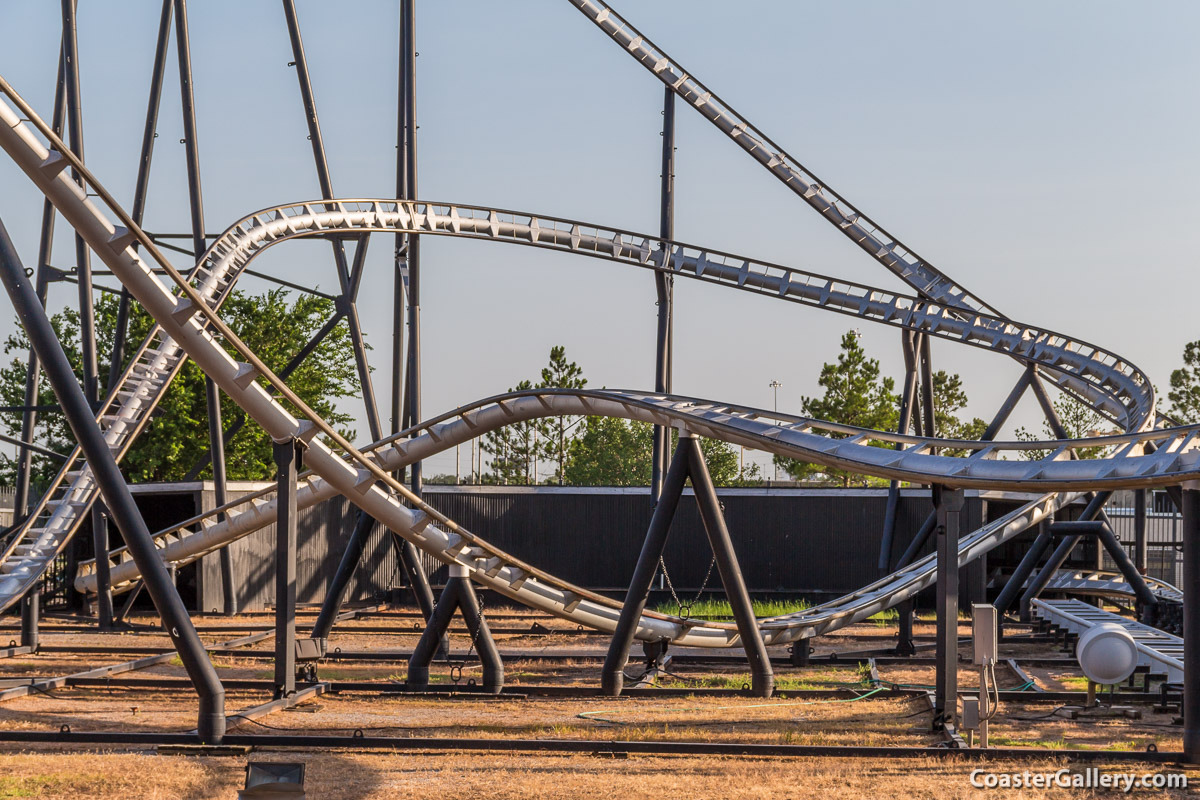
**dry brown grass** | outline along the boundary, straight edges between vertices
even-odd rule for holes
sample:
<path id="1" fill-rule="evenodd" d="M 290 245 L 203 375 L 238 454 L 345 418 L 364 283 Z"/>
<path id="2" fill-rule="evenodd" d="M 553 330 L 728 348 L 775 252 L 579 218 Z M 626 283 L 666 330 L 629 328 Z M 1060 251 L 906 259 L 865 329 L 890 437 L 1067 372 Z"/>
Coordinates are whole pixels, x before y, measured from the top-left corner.
<path id="1" fill-rule="evenodd" d="M 967 780 L 972 764 L 919 758 L 883 763 L 867 760 L 823 758 L 788 759 L 635 757 L 609 761 L 584 755 L 319 751 L 257 751 L 252 759 L 306 761 L 309 798 L 439 797 L 536 798 L 548 797 L 615 798 L 664 792 L 683 797 L 804 797 L 836 793 L 838 797 L 1016 797 L 996 790 L 982 795 Z M 575 739 L 595 743 L 618 740 L 733 742 L 773 744 L 919 746 L 934 743 L 924 700 L 871 697 L 849 703 L 691 695 L 656 699 L 480 698 L 347 694 L 320 696 L 307 705 L 311 713 L 277 713 L 240 728 L 239 734 L 282 730 L 403 737 Z M 233 797 L 243 782 L 246 757 L 187 757 L 45 746 L 25 752 L 0 747 L 0 798 L 117 796 L 167 798 Z M 186 731 L 195 726 L 195 701 L 191 692 L 111 688 L 65 688 L 0 704 L 0 729 L 53 730 L 66 723 L 76 730 Z M 1006 703 L 992 727 L 994 745 L 1035 748 L 1037 762 L 995 765 L 1002 772 L 1060 765 L 1053 748 L 1140 750 L 1153 742 L 1161 750 L 1181 749 L 1180 729 L 1148 711 L 1144 720 L 1070 720 L 1048 715 L 1053 705 Z M 870 687 L 860 683 L 859 661 L 850 651 L 890 646 L 896 629 L 866 623 L 817 639 L 816 652 L 846 654 L 840 663 L 775 670 L 779 688 Z M 509 658 L 505 663 L 507 684 L 596 686 L 600 664 L 595 658 L 549 662 Z M 411 620 L 372 618 L 338 625 L 332 645 L 348 650 L 404 650 L 416 643 Z M 63 675 L 124 659 L 120 657 L 44 653 L 0 661 L 0 677 Z M 407 664 L 400 659 L 366 663 L 326 662 L 319 670 L 325 680 L 403 680 Z M 750 679 L 745 669 L 680 666 L 662 683 L 682 687 L 738 687 Z M 603 636 L 499 636 L 501 647 L 602 652 L 607 643 Z M 159 645 L 160 634 L 53 634 L 55 644 Z M 214 661 L 223 678 L 269 678 L 269 660 L 223 655 Z M 879 667 L 884 681 L 922 685 L 934 683 L 932 666 L 884 666 Z M 268 700 L 263 692 L 229 691 L 226 704 L 230 713 Z M 1048 690 L 1069 684 L 1074 674 L 1058 669 L 1028 670 Z M 1007 643 L 1006 654 L 1033 656 L 1053 652 L 1051 645 Z M 185 676 L 177 661 L 134 673 L 130 677 Z M 434 664 L 433 684 L 448 685 L 449 666 Z M 974 688 L 978 676 L 965 665 L 960 671 L 960 686 Z M 456 634 L 451 643 L 456 656 L 466 652 L 467 637 Z M 1015 686 L 1021 681 L 1002 669 L 1001 686 Z M 529 621 L 503 620 L 496 627 L 527 627 Z M 361 630 L 395 623 L 395 634 Z M 236 638 L 236 633 L 204 635 L 211 642 Z M 1055 792 L 1021 791 L 1021 797 L 1052 796 Z M 917 634 L 932 635 L 933 626 L 921 621 Z M 538 617 L 539 624 L 561 629 L 562 623 Z M 262 653 L 272 648 L 269 640 L 249 648 Z M 463 678 L 478 677 L 478 665 L 465 669 Z"/>
<path id="2" fill-rule="evenodd" d="M 922 758 L 889 762 L 820 758 L 791 760 L 738 758 L 642 757 L 616 760 L 577 755 L 418 752 L 378 753 L 337 752 L 256 752 L 251 760 L 305 761 L 307 796 L 324 800 L 391 798 L 473 798 L 537 800 L 541 798 L 578 798 L 582 800 L 653 796 L 744 799 L 835 796 L 841 798 L 879 797 L 898 798 L 1036 798 L 1069 796 L 1065 790 L 992 790 L 983 795 L 969 784 L 970 763 Z M 45 750 L 18 754 L 0 754 L 0 798 L 76 798 L 108 795 L 148 798 L 231 798 L 243 784 L 246 757 L 186 757 L 133 753 L 59 752 Z M 994 766 L 999 771 L 1055 770 L 1064 762 L 1049 757 L 1035 762 Z"/>

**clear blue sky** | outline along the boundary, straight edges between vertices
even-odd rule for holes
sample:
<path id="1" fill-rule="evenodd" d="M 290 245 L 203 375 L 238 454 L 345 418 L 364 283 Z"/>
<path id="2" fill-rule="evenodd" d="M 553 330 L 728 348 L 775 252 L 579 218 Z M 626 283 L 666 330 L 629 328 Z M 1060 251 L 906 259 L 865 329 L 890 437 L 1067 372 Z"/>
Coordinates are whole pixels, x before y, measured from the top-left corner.
<path id="1" fill-rule="evenodd" d="M 615 8 L 824 180 L 962 284 L 1010 316 L 1105 345 L 1147 370 L 1164 394 L 1185 342 L 1200 337 L 1194 306 L 1200 113 L 1194 94 L 1200 59 L 1194 40 L 1200 7 L 1190 2 L 831 3 L 767 1 L 628 0 Z M 661 86 L 564 0 L 425 2 L 418 5 L 420 197 L 550 213 L 648 232 L 657 231 Z M 655 294 L 650 274 L 589 260 L 489 244 L 431 240 L 422 248 L 425 411 L 433 414 L 536 376 L 552 344 L 564 344 L 595 386 L 652 388 Z M 190 16 L 206 219 L 213 233 L 257 208 L 319 196 L 281 7 L 277 2 L 193 1 Z M 684 240 L 894 289 L 895 281 L 694 112 L 679 107 L 676 234 Z M 770 407 L 770 381 L 780 380 L 779 407 L 797 412 L 850 319 L 686 281 L 677 287 L 676 391 Z M 394 193 L 397 2 L 297 3 L 337 195 L 386 198 Z M 132 195 L 159 3 L 80 0 L 79 25 L 87 160 L 96 175 L 127 204 Z M 48 118 L 59 38 L 58 4 L 37 0 L 0 2 L 0 71 Z M 174 54 L 165 87 L 146 228 L 174 232 L 189 228 Z M 1019 373 L 1014 362 L 973 349 L 935 342 L 935 365 L 962 373 L 973 415 L 989 416 Z M 375 238 L 361 310 L 374 351 L 377 387 L 389 387 L 391 241 Z M 28 263 L 35 259 L 40 197 L 8 161 L 0 159 L 0 213 Z M 327 244 L 293 243 L 269 251 L 258 267 L 302 283 L 336 288 Z M 892 375 L 901 371 L 897 333 L 863 325 L 864 344 Z M 53 263 L 70 267 L 74 251 L 61 224 Z M 69 303 L 75 287 L 59 284 L 50 302 Z M 451 455 L 431 463 L 429 473 L 453 470 Z M 1021 407 L 1017 423 L 1036 423 L 1032 408 Z M 0 320 L 0 335 L 16 324 L 9 311 Z"/>

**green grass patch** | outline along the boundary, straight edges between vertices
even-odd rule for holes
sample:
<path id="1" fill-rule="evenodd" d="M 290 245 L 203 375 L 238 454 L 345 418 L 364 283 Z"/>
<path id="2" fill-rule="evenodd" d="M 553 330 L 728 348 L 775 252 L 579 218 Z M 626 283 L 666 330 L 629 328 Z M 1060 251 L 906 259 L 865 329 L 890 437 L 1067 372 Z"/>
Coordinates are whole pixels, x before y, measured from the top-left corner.
<path id="1" fill-rule="evenodd" d="M 1087 691 L 1088 679 L 1084 676 L 1067 676 L 1058 678 L 1059 682 L 1068 687 L 1081 691 Z M 1097 692 L 1107 691 L 1113 686 L 1120 686 L 1120 684 L 1113 685 L 1101 684 L 1097 684 Z"/>
<path id="2" fill-rule="evenodd" d="M 14 798 L 79 795 L 78 790 L 80 785 L 95 783 L 102 784 L 106 779 L 102 774 L 83 774 L 73 776 L 49 775 L 36 775 L 24 777 L 16 777 L 0 776 L 0 800 L 7 800 Z"/>
<path id="3" fill-rule="evenodd" d="M 752 599 L 752 607 L 756 617 L 772 617 L 795 613 L 810 608 L 812 604 L 805 600 L 770 600 Z M 690 608 L 690 619 L 730 619 L 733 615 L 730 603 L 727 599 L 706 598 L 695 602 Z M 661 614 L 676 615 L 680 613 L 679 607 L 673 600 L 655 605 L 653 610 Z M 688 613 L 686 607 L 683 613 Z"/>
<path id="4" fill-rule="evenodd" d="M 874 622 L 877 627 L 889 627 L 894 625 L 898 625 L 899 613 L 897 609 L 893 607 L 884 610 L 878 613 L 868 617 L 868 621 Z"/>
<path id="5" fill-rule="evenodd" d="M 863 671 L 840 667 L 806 668 L 804 676 L 775 676 L 775 691 L 827 690 L 839 688 L 870 687 L 869 674 L 869 666 L 864 663 L 867 679 L 862 679 Z M 675 678 L 661 676 L 655 685 L 661 688 L 687 689 L 696 688 L 742 689 L 752 685 L 752 676 L 748 673 L 728 675 L 716 675 L 708 674 Z M 858 676 L 859 680 L 855 681 L 852 676 Z"/>
<path id="6" fill-rule="evenodd" d="M 210 654 L 209 657 L 210 662 L 214 668 L 227 668 L 232 665 L 228 662 L 219 661 Z M 177 654 L 170 659 L 167 663 L 171 666 L 182 667 L 183 663 L 181 657 Z"/>
<path id="7" fill-rule="evenodd" d="M 1064 738 L 1060 738 L 1052 740 L 1034 739 L 1024 739 L 994 734 L 989 734 L 989 742 L 990 746 L 1011 747 L 1028 747 L 1057 750 L 1065 749 L 1067 745 Z"/>

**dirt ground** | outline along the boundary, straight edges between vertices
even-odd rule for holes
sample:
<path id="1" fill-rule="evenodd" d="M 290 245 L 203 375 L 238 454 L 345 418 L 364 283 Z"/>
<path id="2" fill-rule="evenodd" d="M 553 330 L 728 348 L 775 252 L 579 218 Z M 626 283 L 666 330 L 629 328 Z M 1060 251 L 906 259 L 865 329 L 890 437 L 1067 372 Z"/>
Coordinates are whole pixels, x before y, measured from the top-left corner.
<path id="1" fill-rule="evenodd" d="M 1033 761 L 975 763 L 954 759 L 765 758 L 632 756 L 620 759 L 583 755 L 482 752 L 375 752 L 257 748 L 248 755 L 169 755 L 156 749 L 0 745 L 0 798 L 119 796 L 158 798 L 234 797 L 244 781 L 246 761 L 304 761 L 309 798 L 412 797 L 621 797 L 663 792 L 689 797 L 798 797 L 836 791 L 839 797 L 962 797 L 978 795 L 969 775 L 978 767 L 997 773 L 1051 771 L 1066 767 L 1065 750 L 1129 751 L 1181 749 L 1181 726 L 1144 706 L 1142 718 L 1067 719 L 1057 704 L 1038 701 L 1032 691 L 1028 702 L 1005 702 L 991 729 L 992 745 L 1031 750 Z M 851 689 L 852 695 L 835 699 L 692 695 L 653 698 L 408 696 L 375 692 L 328 693 L 239 726 L 237 733 L 315 732 L 408 738 L 571 739 L 597 742 L 629 740 L 922 747 L 937 744 L 925 698 L 872 695 L 878 686 L 926 687 L 935 682 L 931 662 L 877 665 L 878 682 L 871 682 L 870 662 L 858 652 L 893 645 L 896 628 L 868 621 L 815 640 L 815 655 L 838 654 L 838 662 L 775 669 L 779 689 Z M 0 730 L 56 730 L 65 723 L 74 731 L 187 731 L 195 726 L 195 701 L 191 691 L 102 686 L 60 688 L 0 701 Z M 491 622 L 505 658 L 507 686 L 596 686 L 606 638 L 540 615 L 509 617 L 497 609 Z M 135 648 L 162 646 L 166 639 L 152 631 L 100 634 L 50 620 L 44 626 L 42 653 L 0 659 L 0 684 L 69 674 L 145 655 L 69 653 L 57 648 L 96 646 Z M 411 618 L 384 614 L 339 624 L 329 646 L 346 652 L 408 650 L 417 641 Z M 379 661 L 327 661 L 318 666 L 321 680 L 402 683 L 407 665 L 399 653 Z M 750 679 L 744 667 L 677 664 L 657 684 L 677 688 L 739 688 Z M 271 638 L 212 658 L 222 679 L 271 679 Z M 198 619 L 207 643 L 227 642 L 271 624 L 267 615 Z M 1046 690 L 1080 690 L 1079 673 L 1066 663 L 1023 667 Z M 1002 656 L 1034 661 L 1068 656 L 1051 643 L 1004 642 Z M 251 708 L 270 699 L 263 690 L 227 690 L 227 711 Z M 178 658 L 121 677 L 185 677 Z M 990 789 L 986 796 L 1059 797 L 1068 789 Z M 448 665 L 435 663 L 430 673 L 434 689 L 453 688 Z M 1100 766 L 1106 772 L 1170 771 L 1168 766 L 1133 766 L 1115 762 Z M 1017 688 L 1024 680 L 1004 666 L 996 671 L 1001 688 Z M 547 651 L 570 652 L 572 659 L 548 662 L 519 656 Z M 959 686 L 975 689 L 979 678 L 972 666 L 960 665 Z M 452 653 L 464 656 L 470 640 L 463 632 L 451 637 Z M 917 637 L 933 635 L 932 623 L 918 620 Z M 479 675 L 478 663 L 464 669 L 462 681 Z"/>
<path id="2" fill-rule="evenodd" d="M 581 800 L 655 796 L 723 799 L 837 797 L 939 798 L 1088 797 L 1094 794 L 1066 789 L 980 789 L 971 785 L 971 771 L 982 767 L 964 762 L 920 758 L 891 762 L 839 759 L 777 759 L 665 757 L 632 756 L 621 760 L 580 755 L 515 755 L 472 753 L 259 752 L 250 757 L 181 757 L 142 752 L 34 752 L 0 754 L 0 798 L 134 797 L 161 800 L 180 798 L 233 798 L 243 785 L 246 761 L 305 761 L 305 789 L 309 798 L 324 800 L 391 798 L 530 798 L 577 798 Z M 1066 766 L 1062 759 L 1048 758 L 1031 762 L 982 765 L 999 773 L 1053 772 Z M 1105 772 L 1159 771 L 1159 766 L 1105 767 Z M 1138 792 L 1134 796 L 1185 797 L 1185 792 Z M 1190 772 L 1193 781 L 1200 781 L 1200 773 Z"/>

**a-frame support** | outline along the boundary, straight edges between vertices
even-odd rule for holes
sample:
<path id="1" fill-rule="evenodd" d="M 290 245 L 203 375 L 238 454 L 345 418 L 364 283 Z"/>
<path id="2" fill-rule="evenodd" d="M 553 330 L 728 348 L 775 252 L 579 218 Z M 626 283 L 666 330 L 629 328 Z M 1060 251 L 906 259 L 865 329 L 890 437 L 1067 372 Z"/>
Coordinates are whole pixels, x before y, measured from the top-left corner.
<path id="1" fill-rule="evenodd" d="M 500 654 L 481 611 L 479 601 L 469 575 L 469 569 L 462 565 L 452 563 L 449 567 L 449 577 L 431 617 L 410 659 L 406 683 L 411 690 L 424 691 L 429 687 L 429 668 L 449 628 L 456 610 L 461 611 L 474 647 L 477 651 L 483 666 L 482 686 L 485 692 L 498 695 L 504 686 L 504 669 Z"/>
<path id="2" fill-rule="evenodd" d="M 681 430 L 677 447 L 664 481 L 662 493 L 653 515 L 602 670 L 601 681 L 603 694 L 617 697 L 624 688 L 624 669 L 668 535 L 671 523 L 686 481 L 691 479 L 702 520 L 736 623 L 740 641 L 745 650 L 752 674 L 752 692 L 766 698 L 773 694 L 774 678 L 766 650 L 712 480 L 695 434 Z"/>

